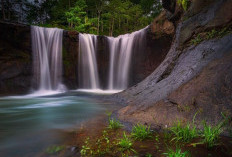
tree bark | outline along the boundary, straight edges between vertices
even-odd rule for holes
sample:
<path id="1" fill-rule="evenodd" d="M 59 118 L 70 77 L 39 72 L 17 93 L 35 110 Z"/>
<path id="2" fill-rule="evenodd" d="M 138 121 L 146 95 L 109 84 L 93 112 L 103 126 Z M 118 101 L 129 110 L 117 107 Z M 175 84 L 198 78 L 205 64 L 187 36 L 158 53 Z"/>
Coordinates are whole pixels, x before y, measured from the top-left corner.
<path id="1" fill-rule="evenodd" d="M 104 32 L 104 28 L 103 21 L 101 23 L 101 28 L 102 34 Z"/>
<path id="2" fill-rule="evenodd" d="M 113 36 L 114 26 L 114 19 L 113 17 L 112 27 L 111 36 Z"/>
<path id="3" fill-rule="evenodd" d="M 100 23 L 100 12 L 98 12 L 98 20 L 97 29 L 97 33 L 99 36 Z"/>
<path id="4" fill-rule="evenodd" d="M 4 3 L 3 0 L 1 2 L 2 10 L 3 20 L 7 19 L 6 18 L 5 13 Z"/>

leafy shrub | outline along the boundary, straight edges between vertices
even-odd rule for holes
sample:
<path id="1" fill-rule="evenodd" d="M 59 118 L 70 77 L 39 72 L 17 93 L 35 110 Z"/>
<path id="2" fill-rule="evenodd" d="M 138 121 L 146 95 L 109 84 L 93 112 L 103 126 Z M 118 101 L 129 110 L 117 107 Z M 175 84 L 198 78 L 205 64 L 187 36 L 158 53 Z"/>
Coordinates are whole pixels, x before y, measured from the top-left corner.
<path id="1" fill-rule="evenodd" d="M 150 129 L 150 126 L 147 127 L 147 126 L 140 124 L 136 124 L 138 125 L 133 126 L 131 135 L 136 139 L 143 140 L 149 138 L 151 138 L 151 135 L 152 133 Z"/>
<path id="2" fill-rule="evenodd" d="M 184 152 L 183 153 L 179 147 L 178 149 L 175 150 L 177 151 L 175 151 L 171 149 L 168 149 L 170 150 L 166 153 L 162 153 L 165 155 L 167 156 L 165 157 L 190 157 L 190 156 L 189 152 L 186 151 Z"/>

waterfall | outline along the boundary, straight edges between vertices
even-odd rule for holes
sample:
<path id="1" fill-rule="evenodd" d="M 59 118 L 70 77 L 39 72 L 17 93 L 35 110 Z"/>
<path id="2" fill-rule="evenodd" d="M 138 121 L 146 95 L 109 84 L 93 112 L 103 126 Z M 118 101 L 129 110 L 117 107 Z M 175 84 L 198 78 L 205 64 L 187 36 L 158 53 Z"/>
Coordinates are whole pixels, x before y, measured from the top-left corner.
<path id="1" fill-rule="evenodd" d="M 79 83 L 79 87 L 85 89 L 99 89 L 99 79 L 98 72 L 96 55 L 97 45 L 97 36 L 88 34 L 81 34 L 80 32 L 79 37 L 79 57 L 78 68 L 79 72 L 78 75 Z"/>
<path id="2" fill-rule="evenodd" d="M 127 88 L 129 84 L 129 78 L 131 62 L 131 56 L 134 51 L 141 51 L 141 47 L 145 36 L 145 30 L 146 28 L 143 29 L 129 34 L 127 34 L 116 37 L 117 38 L 109 37 L 107 38 L 109 43 L 110 55 L 110 59 L 109 78 L 108 89 L 111 90 L 122 90 Z"/>
<path id="3" fill-rule="evenodd" d="M 49 91 L 60 91 L 65 89 L 64 85 L 62 85 L 62 47 L 63 31 L 62 29 L 54 28 L 46 28 L 35 26 L 31 26 L 32 47 L 33 55 L 33 65 L 34 79 L 33 79 L 36 83 L 37 87 L 36 88 L 37 90 L 42 92 Z"/>
<path id="4" fill-rule="evenodd" d="M 143 51 L 140 47 L 144 47 L 143 42 L 145 36 L 146 28 L 129 34 L 122 35 L 115 38 L 113 37 L 105 37 L 108 44 L 110 56 L 109 61 L 109 70 L 108 75 L 107 90 L 113 91 L 126 89 L 129 85 L 129 80 L 130 80 L 129 76 L 131 71 L 131 60 L 133 52 Z M 98 36 L 94 35 L 87 34 L 83 34 L 79 33 L 79 51 L 78 72 L 79 88 L 84 89 L 89 89 L 93 90 L 100 89 L 100 87 L 97 60 L 97 50 Z"/>

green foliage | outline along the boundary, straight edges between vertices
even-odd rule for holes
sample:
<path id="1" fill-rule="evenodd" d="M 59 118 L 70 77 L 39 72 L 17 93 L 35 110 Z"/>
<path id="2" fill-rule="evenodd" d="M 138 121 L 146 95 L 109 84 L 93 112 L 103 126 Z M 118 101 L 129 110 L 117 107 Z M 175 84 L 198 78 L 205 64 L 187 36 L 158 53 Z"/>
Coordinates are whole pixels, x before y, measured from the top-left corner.
<path id="1" fill-rule="evenodd" d="M 85 141 L 85 145 L 83 145 L 81 151 L 80 152 L 82 156 L 86 156 L 88 153 L 92 154 L 92 151 L 89 145 L 89 139 L 88 137 Z"/>
<path id="2" fill-rule="evenodd" d="M 204 123 L 204 127 L 201 137 L 202 135 L 203 140 L 202 142 L 207 145 L 208 148 L 212 148 L 214 146 L 218 144 L 219 136 L 222 132 L 223 131 L 222 126 L 223 126 L 223 122 L 219 123 L 218 125 L 214 126 L 206 125 L 208 124 Z"/>
<path id="3" fill-rule="evenodd" d="M 105 35 L 116 36 L 120 34 L 128 33 L 143 28 L 151 23 L 152 19 L 156 16 L 161 12 L 162 8 L 160 1 L 156 0 L 99 0 L 59 0 L 35 1 L 35 2 L 23 0 L 21 2 L 17 2 L 16 5 L 24 4 L 24 8 L 19 12 L 13 4 L 8 4 L 4 2 L 5 14 L 0 16 L 3 20 L 13 20 L 31 24 L 52 27 L 56 27 L 64 29 L 73 30 L 86 33 L 91 33 L 101 35 Z M 12 16 L 8 18 L 8 14 Z M 23 18 L 26 21 L 22 21 Z"/>
<path id="4" fill-rule="evenodd" d="M 85 2 L 85 0 L 78 0 L 75 5 L 75 6 L 69 9 L 69 11 L 65 12 L 65 15 L 70 28 L 77 30 L 79 32 L 84 32 L 89 31 L 95 29 L 92 26 L 93 23 L 95 19 L 94 18 L 90 19 L 86 16 L 86 12 L 85 10 L 87 6 Z"/>
<path id="5" fill-rule="evenodd" d="M 152 157 L 152 154 L 148 153 L 144 156 L 147 157 Z"/>
<path id="6" fill-rule="evenodd" d="M 212 31 L 208 32 L 207 33 L 206 39 L 207 37 L 207 39 L 211 39 L 215 37 L 217 33 L 217 32 L 214 28 Z"/>
<path id="7" fill-rule="evenodd" d="M 125 132 L 124 131 L 123 138 L 120 139 L 118 144 L 120 147 L 122 151 L 131 150 L 132 148 L 133 143 L 129 137 L 127 136 Z"/>
<path id="8" fill-rule="evenodd" d="M 184 142 L 189 142 L 193 139 L 197 137 L 198 137 L 198 131 L 196 129 L 196 125 L 194 124 L 195 122 L 195 118 L 198 112 L 194 115 L 192 123 L 188 123 L 185 125 L 181 123 L 183 122 L 179 121 L 174 125 L 174 126 L 170 128 L 170 130 L 174 135 L 173 139 L 172 138 L 172 142 L 174 139 L 174 141 L 179 142 L 179 141 Z"/>
<path id="9" fill-rule="evenodd" d="M 108 128 L 111 129 L 115 130 L 123 127 L 123 125 L 117 120 L 113 118 L 110 118 L 112 114 L 112 112 L 106 112 L 107 116 L 108 114 L 109 123 Z"/>
<path id="10" fill-rule="evenodd" d="M 196 127 L 195 125 L 191 126 L 190 124 L 184 125 L 180 122 L 182 121 L 178 121 L 174 126 L 170 128 L 170 130 L 174 135 L 174 136 L 172 140 L 173 142 L 173 140 L 177 142 L 181 141 L 182 142 L 189 142 L 194 138 L 198 136 L 197 129 L 196 131 Z"/>
<path id="11" fill-rule="evenodd" d="M 165 142 L 166 141 L 169 141 L 170 140 L 172 135 L 168 129 L 165 129 L 163 133 L 164 137 Z"/>
<path id="12" fill-rule="evenodd" d="M 189 42 L 194 45 L 198 45 L 200 43 L 204 40 L 207 40 L 215 38 L 221 38 L 226 35 L 232 33 L 232 29 L 228 27 L 224 27 L 226 28 L 218 29 L 220 30 L 213 29 L 210 31 L 199 34 L 193 39 Z M 206 34 L 206 35 L 203 34 L 207 33 Z"/>
<path id="13" fill-rule="evenodd" d="M 189 0 L 178 0 L 177 3 L 182 6 L 185 11 L 187 11 L 189 3 Z"/>
<path id="14" fill-rule="evenodd" d="M 201 42 L 203 41 L 203 40 L 200 35 L 199 33 L 197 36 L 197 37 L 191 40 L 191 44 L 196 45 L 197 45 Z"/>
<path id="15" fill-rule="evenodd" d="M 232 31 L 229 29 L 225 27 L 226 28 L 224 28 L 220 30 L 216 30 L 214 29 L 208 32 L 207 33 L 206 38 L 207 40 L 217 37 L 221 38 L 222 37 L 226 35 L 227 34 L 231 33 Z"/>
<path id="16" fill-rule="evenodd" d="M 136 139 L 143 140 L 149 138 L 153 137 L 151 135 L 152 133 L 150 129 L 150 126 L 147 127 L 147 126 L 140 124 L 136 124 L 138 125 L 133 126 L 131 135 Z"/>
<path id="17" fill-rule="evenodd" d="M 171 149 L 168 149 L 170 150 L 166 153 L 162 153 L 167 157 L 190 157 L 190 156 L 189 152 L 185 151 L 186 152 L 181 152 L 183 151 L 179 148 L 177 148 L 176 151 L 175 151 Z"/>
<path id="18" fill-rule="evenodd" d="M 51 154 L 53 154 L 61 151 L 66 148 L 64 147 L 66 146 L 61 145 L 63 146 L 57 146 L 53 145 L 55 146 L 51 146 L 46 149 L 46 153 Z"/>
<path id="19" fill-rule="evenodd" d="M 123 126 L 119 121 L 114 119 L 114 118 L 110 119 L 109 120 L 109 124 L 108 128 L 111 129 L 118 129 L 123 127 Z"/>

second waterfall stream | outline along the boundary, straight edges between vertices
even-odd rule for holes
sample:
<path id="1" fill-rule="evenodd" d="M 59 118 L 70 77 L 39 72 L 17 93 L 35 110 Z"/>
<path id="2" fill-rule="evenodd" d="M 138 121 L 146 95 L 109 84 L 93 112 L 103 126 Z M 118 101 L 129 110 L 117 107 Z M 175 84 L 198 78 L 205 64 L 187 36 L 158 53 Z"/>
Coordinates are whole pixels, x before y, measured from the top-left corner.
<path id="1" fill-rule="evenodd" d="M 107 79 L 107 90 L 122 90 L 126 89 L 129 85 L 129 77 L 131 66 L 132 55 L 134 51 L 138 50 L 141 44 L 145 37 L 146 28 L 129 34 L 121 35 L 117 37 L 105 37 L 108 44 L 108 50 L 110 58 L 109 59 L 109 68 Z M 98 36 L 87 34 L 83 34 L 79 33 L 79 49 L 78 54 L 79 58 L 78 69 L 79 74 L 78 75 L 79 85 L 81 89 L 100 90 L 100 82 L 98 64 L 97 56 Z"/>

